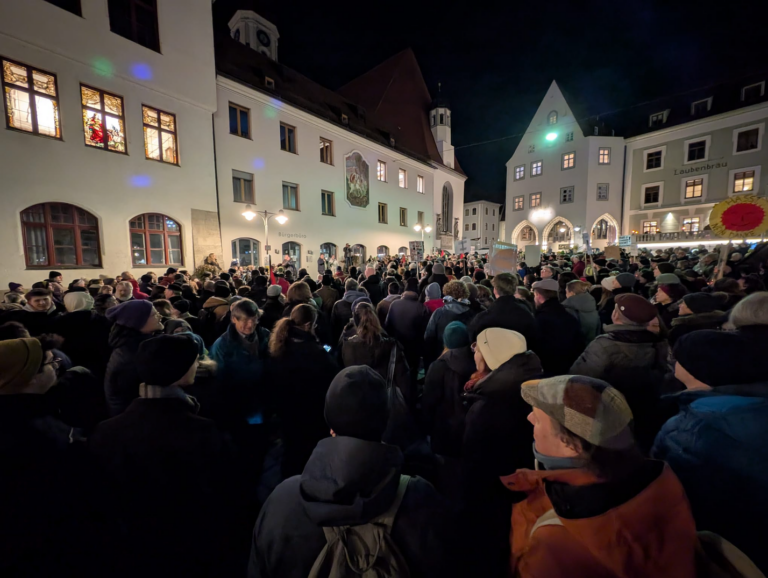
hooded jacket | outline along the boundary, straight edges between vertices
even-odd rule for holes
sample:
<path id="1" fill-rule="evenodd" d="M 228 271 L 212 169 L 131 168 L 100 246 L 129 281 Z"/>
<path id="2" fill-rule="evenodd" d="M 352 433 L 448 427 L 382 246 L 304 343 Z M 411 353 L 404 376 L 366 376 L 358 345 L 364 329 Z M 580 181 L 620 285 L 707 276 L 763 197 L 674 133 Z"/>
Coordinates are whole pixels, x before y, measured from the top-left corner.
<path id="1" fill-rule="evenodd" d="M 443 349 L 443 334 L 448 324 L 454 321 L 459 321 L 468 326 L 477 313 L 471 309 L 468 301 L 458 301 L 448 296 L 443 299 L 444 306 L 434 311 L 428 322 L 424 337 L 427 354 L 431 357 L 430 361 L 436 359 Z"/>
<path id="2" fill-rule="evenodd" d="M 601 331 L 602 326 L 594 298 L 590 294 L 586 293 L 577 294 L 567 298 L 561 303 L 568 312 L 579 320 L 581 332 L 584 338 L 584 343 L 589 344 Z"/>
<path id="3" fill-rule="evenodd" d="M 522 578 L 696 578 L 695 550 L 697 545 L 696 527 L 682 486 L 670 468 L 661 462 L 648 461 L 628 480 L 601 483 L 593 474 L 581 469 L 544 471 L 522 470 L 502 480 L 509 490 L 525 493 L 527 497 L 512 508 L 510 541 L 511 553 L 511 575 Z M 554 510 L 558 523 L 541 527 L 531 533 L 536 521 L 549 510 Z"/>
<path id="4" fill-rule="evenodd" d="M 332 343 L 337 344 L 344 328 L 352 317 L 352 305 L 356 299 L 369 296 L 364 291 L 356 290 L 350 290 L 345 292 L 343 297 L 334 304 L 331 317 L 332 337 Z"/>
<path id="5" fill-rule="evenodd" d="M 225 299 L 213 296 L 207 299 L 203 304 L 203 308 L 213 312 L 215 315 L 217 323 L 229 312 L 229 302 Z"/>
<path id="6" fill-rule="evenodd" d="M 420 353 L 423 349 L 423 339 L 429 316 L 427 309 L 419 302 L 417 293 L 411 291 L 406 291 L 399 300 L 392 301 L 384 326 L 388 334 L 402 343 L 406 350 Z"/>
<path id="7" fill-rule="evenodd" d="M 151 334 L 145 334 L 131 328 L 118 324 L 114 324 L 109 335 L 109 345 L 112 350 L 106 369 L 104 384 L 106 400 L 110 416 L 120 415 L 139 395 L 139 386 L 141 382 L 135 363 L 135 359 L 140 343 L 154 336 Z"/>
<path id="8" fill-rule="evenodd" d="M 342 436 L 320 440 L 302 474 L 284 481 L 273 492 L 264 505 L 254 528 L 248 578 L 306 578 L 326 542 L 322 527 L 365 524 L 386 511 L 395 497 L 403 462 L 402 452 L 394 446 Z M 410 481 L 395 519 L 391 535 L 407 563 L 412 577 L 439 578 L 447 575 L 452 562 L 447 537 L 450 531 L 439 495 L 429 483 L 414 476 Z"/>

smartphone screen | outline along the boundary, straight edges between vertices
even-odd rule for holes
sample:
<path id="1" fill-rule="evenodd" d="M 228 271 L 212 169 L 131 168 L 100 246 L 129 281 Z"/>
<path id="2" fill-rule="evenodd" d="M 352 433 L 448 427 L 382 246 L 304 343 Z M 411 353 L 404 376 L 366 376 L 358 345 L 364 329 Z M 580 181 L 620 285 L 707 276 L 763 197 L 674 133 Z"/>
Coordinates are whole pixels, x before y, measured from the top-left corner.
<path id="1" fill-rule="evenodd" d="M 331 348 L 331 346 L 329 345 L 324 345 L 323 348 L 327 351 L 325 352 L 330 352 Z"/>

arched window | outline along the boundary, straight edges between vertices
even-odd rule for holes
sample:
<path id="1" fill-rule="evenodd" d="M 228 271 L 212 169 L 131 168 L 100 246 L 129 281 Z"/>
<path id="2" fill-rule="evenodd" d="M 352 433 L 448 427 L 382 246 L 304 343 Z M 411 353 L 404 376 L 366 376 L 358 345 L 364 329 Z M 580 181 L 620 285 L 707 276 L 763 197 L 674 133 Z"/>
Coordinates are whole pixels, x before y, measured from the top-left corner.
<path id="1" fill-rule="evenodd" d="M 442 193 L 442 202 L 441 211 L 442 215 L 441 230 L 442 233 L 452 233 L 453 215 L 453 208 L 452 189 L 449 183 L 447 183 L 443 186 Z"/>
<path id="2" fill-rule="evenodd" d="M 520 232 L 520 241 L 534 241 L 535 237 L 535 234 L 532 227 L 526 225 Z"/>
<path id="3" fill-rule="evenodd" d="M 608 238 L 608 222 L 604 219 L 600 219 L 595 225 L 592 231 L 593 237 L 597 240 L 604 240 Z"/>
<path id="4" fill-rule="evenodd" d="M 22 232 L 24 241 L 25 259 L 27 267 L 77 266 L 88 267 L 101 267 L 99 239 L 98 219 L 90 213 L 72 205 L 61 203 L 45 203 L 32 206 L 22 211 L 21 216 Z"/>
<path id="5" fill-rule="evenodd" d="M 337 246 L 333 243 L 328 242 L 321 244 L 320 248 L 320 252 L 326 259 L 330 259 L 332 257 L 337 256 Z"/>
<path id="6" fill-rule="evenodd" d="M 297 270 L 302 267 L 301 263 L 301 245 L 297 243 L 293 242 L 287 242 L 283 243 L 282 247 L 283 261 L 285 255 L 289 255 L 291 259 L 295 263 Z"/>
<path id="7" fill-rule="evenodd" d="M 385 257 L 385 256 L 390 254 L 389 252 L 389 248 L 386 246 L 377 246 L 377 256 L 380 257 Z"/>
<path id="8" fill-rule="evenodd" d="M 133 265 L 183 265 L 181 234 L 181 229 L 179 224 L 165 215 L 151 213 L 136 216 L 130 220 L 131 252 Z"/>
<path id="9" fill-rule="evenodd" d="M 240 266 L 242 267 L 246 267 L 251 265 L 255 267 L 259 267 L 260 244 L 257 240 L 249 238 L 240 238 L 232 241 L 232 260 L 237 259 Z"/>
<path id="10" fill-rule="evenodd" d="M 548 244 L 557 243 L 563 243 L 570 242 L 572 233 L 570 228 L 564 221 L 558 221 L 550 230 L 548 237 Z"/>
<path id="11" fill-rule="evenodd" d="M 558 113 L 555 111 L 551 111 L 548 116 L 548 123 L 549 125 L 553 125 L 557 123 L 558 119 Z"/>
<path id="12" fill-rule="evenodd" d="M 400 247 L 398 250 L 398 254 L 401 255 L 406 255 L 408 252 L 408 248 L 406 247 Z"/>
<path id="13" fill-rule="evenodd" d="M 361 244 L 356 244 L 351 246 L 352 253 L 353 259 L 353 265 L 359 268 L 361 264 L 365 262 L 367 258 L 367 254 L 366 247 Z"/>

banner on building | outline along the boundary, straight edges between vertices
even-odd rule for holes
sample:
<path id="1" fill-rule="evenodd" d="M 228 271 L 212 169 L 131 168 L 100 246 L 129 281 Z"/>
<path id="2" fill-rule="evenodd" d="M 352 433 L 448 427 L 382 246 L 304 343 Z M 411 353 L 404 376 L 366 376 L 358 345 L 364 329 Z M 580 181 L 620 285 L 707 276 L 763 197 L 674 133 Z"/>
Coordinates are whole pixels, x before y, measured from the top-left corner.
<path id="1" fill-rule="evenodd" d="M 489 259 L 487 264 L 485 265 L 484 270 L 487 275 L 496 275 L 505 272 L 516 273 L 517 267 L 517 245 L 505 243 L 496 240 L 492 245 L 489 252 Z"/>

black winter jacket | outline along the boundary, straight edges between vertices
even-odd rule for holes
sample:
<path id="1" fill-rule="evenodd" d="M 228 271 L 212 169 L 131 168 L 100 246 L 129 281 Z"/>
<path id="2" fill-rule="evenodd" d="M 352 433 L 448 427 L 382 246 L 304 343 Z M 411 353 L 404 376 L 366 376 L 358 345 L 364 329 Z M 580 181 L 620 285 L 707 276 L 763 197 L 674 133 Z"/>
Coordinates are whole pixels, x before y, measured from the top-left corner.
<path id="1" fill-rule="evenodd" d="M 528 307 L 512 295 L 500 297 L 485 311 L 477 315 L 469 327 L 471 340 L 476 340 L 478 334 L 489 327 L 499 327 L 516 331 L 525 337 L 528 349 L 535 351 L 538 349 L 538 331 L 536 322 Z"/>
<path id="2" fill-rule="evenodd" d="M 51 328 L 52 332 L 64 338 L 64 342 L 61 348 L 70 358 L 74 366 L 82 366 L 93 372 L 99 379 L 103 379 L 111 352 L 109 337 L 112 325 L 111 321 L 93 311 L 82 310 L 65 314 L 54 319 Z"/>
<path id="3" fill-rule="evenodd" d="M 112 350 L 106 370 L 104 383 L 106 403 L 111 416 L 120 415 L 139 395 L 139 386 L 141 382 L 135 363 L 135 357 L 141 343 L 154 335 L 152 334 L 144 334 L 134 329 L 114 323 L 109 336 L 109 344 Z"/>
<path id="4" fill-rule="evenodd" d="M 362 284 L 362 285 L 368 292 L 374 308 L 375 308 L 385 295 L 382 291 L 381 284 L 381 277 L 377 274 L 373 274 L 366 279 Z"/>
<path id="5" fill-rule="evenodd" d="M 423 349 L 423 338 L 429 317 L 429 313 L 423 304 L 419 302 L 416 292 L 406 291 L 400 299 L 395 301 L 390 305 L 388 314 L 385 323 L 385 329 L 390 336 L 398 340 L 407 349 L 413 349 L 420 353 Z"/>
<path id="6" fill-rule="evenodd" d="M 333 344 L 337 344 L 344 328 L 352 317 L 352 304 L 359 298 L 368 296 L 365 292 L 357 290 L 351 290 L 345 292 L 343 297 L 335 303 L 332 310 L 331 321 L 332 334 L 331 335 Z"/>
<path id="7" fill-rule="evenodd" d="M 538 327 L 539 345 L 535 351 L 541 360 L 545 376 L 566 375 L 572 364 L 584 349 L 584 339 L 579 321 L 566 310 L 556 297 L 538 305 L 535 314 L 536 323 Z"/>
<path id="8" fill-rule="evenodd" d="M 282 318 L 285 306 L 282 302 L 281 304 L 279 297 L 268 297 L 262 309 L 262 314 L 259 319 L 259 325 L 269 331 L 272 331 L 276 322 Z"/>

